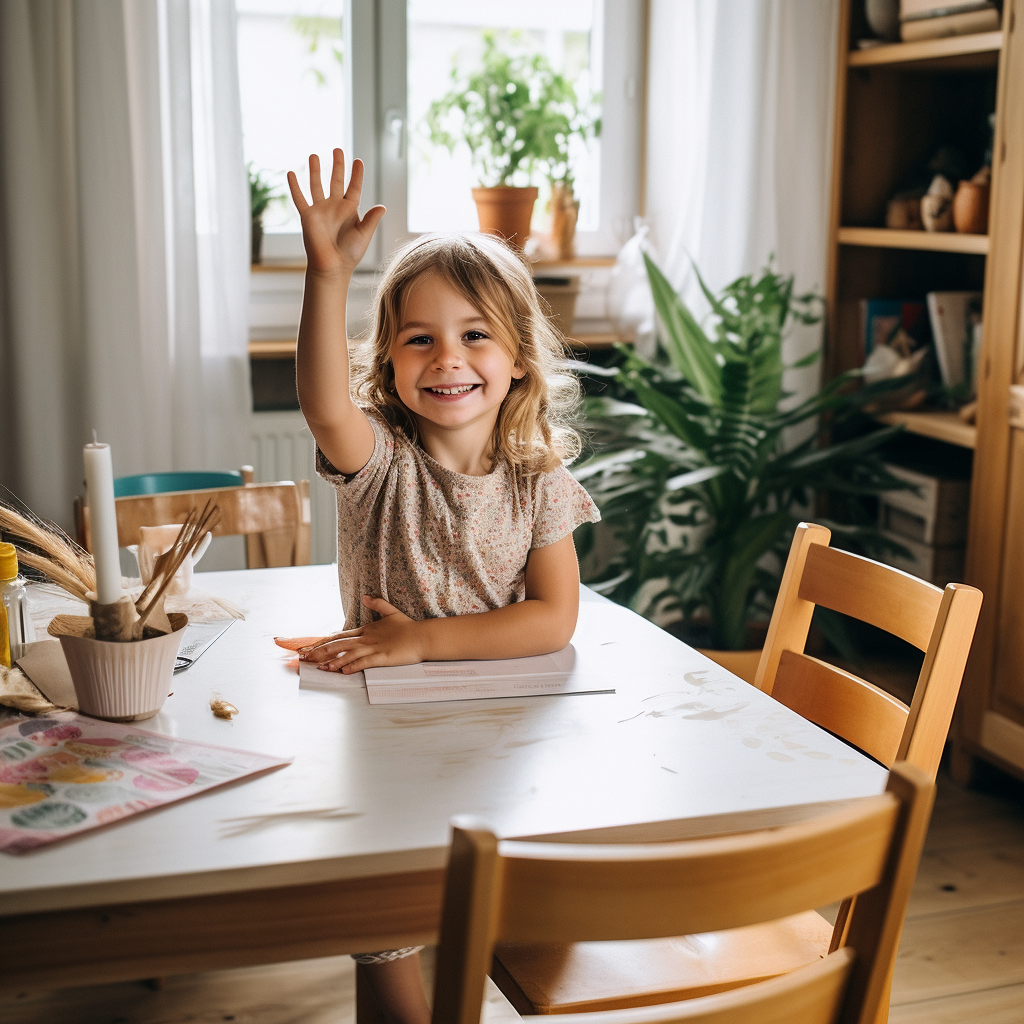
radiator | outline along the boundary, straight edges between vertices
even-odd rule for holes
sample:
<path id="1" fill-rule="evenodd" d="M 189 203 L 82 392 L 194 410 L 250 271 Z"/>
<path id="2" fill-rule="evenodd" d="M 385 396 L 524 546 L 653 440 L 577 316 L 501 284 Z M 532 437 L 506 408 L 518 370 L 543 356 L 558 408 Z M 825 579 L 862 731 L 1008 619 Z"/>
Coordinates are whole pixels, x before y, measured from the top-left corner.
<path id="1" fill-rule="evenodd" d="M 314 447 L 312 438 L 300 411 L 252 413 L 251 418 L 250 459 L 256 482 L 309 479 L 310 483 L 311 517 L 311 563 L 333 563 L 336 559 L 336 504 L 332 488 L 316 475 L 314 467 Z"/>

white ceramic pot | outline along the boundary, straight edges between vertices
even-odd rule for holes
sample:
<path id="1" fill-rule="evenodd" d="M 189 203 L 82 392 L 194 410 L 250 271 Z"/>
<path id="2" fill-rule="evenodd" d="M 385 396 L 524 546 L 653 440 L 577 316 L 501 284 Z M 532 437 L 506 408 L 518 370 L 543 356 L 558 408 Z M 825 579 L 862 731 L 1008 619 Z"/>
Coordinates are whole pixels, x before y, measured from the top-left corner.
<path id="1" fill-rule="evenodd" d="M 172 633 L 134 642 L 112 642 L 77 636 L 59 635 L 78 701 L 79 709 L 83 714 L 112 721 L 132 721 L 150 718 L 159 712 L 169 692 L 175 662 L 187 620 L 186 615 L 171 613 Z"/>

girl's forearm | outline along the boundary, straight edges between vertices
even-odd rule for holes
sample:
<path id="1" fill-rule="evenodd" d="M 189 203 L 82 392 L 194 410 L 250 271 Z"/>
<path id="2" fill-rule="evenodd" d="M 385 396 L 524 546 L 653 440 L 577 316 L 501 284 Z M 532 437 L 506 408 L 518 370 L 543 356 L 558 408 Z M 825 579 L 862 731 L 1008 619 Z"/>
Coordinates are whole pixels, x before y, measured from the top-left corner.
<path id="1" fill-rule="evenodd" d="M 298 397 L 303 414 L 315 436 L 317 426 L 337 427 L 353 407 L 349 386 L 349 360 L 346 318 L 347 297 L 352 273 L 341 270 L 325 273 L 307 270 L 306 274 L 296 354 L 296 370 Z"/>
<path id="2" fill-rule="evenodd" d="M 497 659 L 533 656 L 558 651 L 569 643 L 575 628 L 579 604 L 558 604 L 537 599 L 528 599 L 502 608 L 482 613 L 429 619 L 416 624 L 422 629 L 424 654 L 421 660 L 430 661 Z"/>

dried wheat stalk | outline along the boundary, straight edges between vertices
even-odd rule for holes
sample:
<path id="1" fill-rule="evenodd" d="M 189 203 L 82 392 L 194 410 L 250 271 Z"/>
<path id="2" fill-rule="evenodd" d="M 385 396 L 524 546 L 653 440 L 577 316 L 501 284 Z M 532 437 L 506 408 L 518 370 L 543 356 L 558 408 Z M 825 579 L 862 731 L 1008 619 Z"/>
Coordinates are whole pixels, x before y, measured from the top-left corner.
<path id="1" fill-rule="evenodd" d="M 56 527 L 34 518 L 29 518 L 0 502 L 0 529 L 14 536 L 21 562 L 42 572 L 57 585 L 79 597 L 84 596 L 85 592 L 95 590 L 95 570 L 92 557 Z M 39 550 L 27 551 L 17 538 Z"/>

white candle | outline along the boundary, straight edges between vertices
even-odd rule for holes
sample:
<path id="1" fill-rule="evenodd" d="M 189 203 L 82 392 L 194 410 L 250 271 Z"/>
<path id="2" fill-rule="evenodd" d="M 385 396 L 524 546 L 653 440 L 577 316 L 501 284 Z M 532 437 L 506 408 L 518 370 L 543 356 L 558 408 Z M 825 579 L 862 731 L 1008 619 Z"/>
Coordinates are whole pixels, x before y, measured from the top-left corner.
<path id="1" fill-rule="evenodd" d="M 99 604 L 114 604 L 122 594 L 111 454 L 110 445 L 94 442 L 86 445 L 83 452 L 92 545 L 97 581 L 97 600 Z"/>

